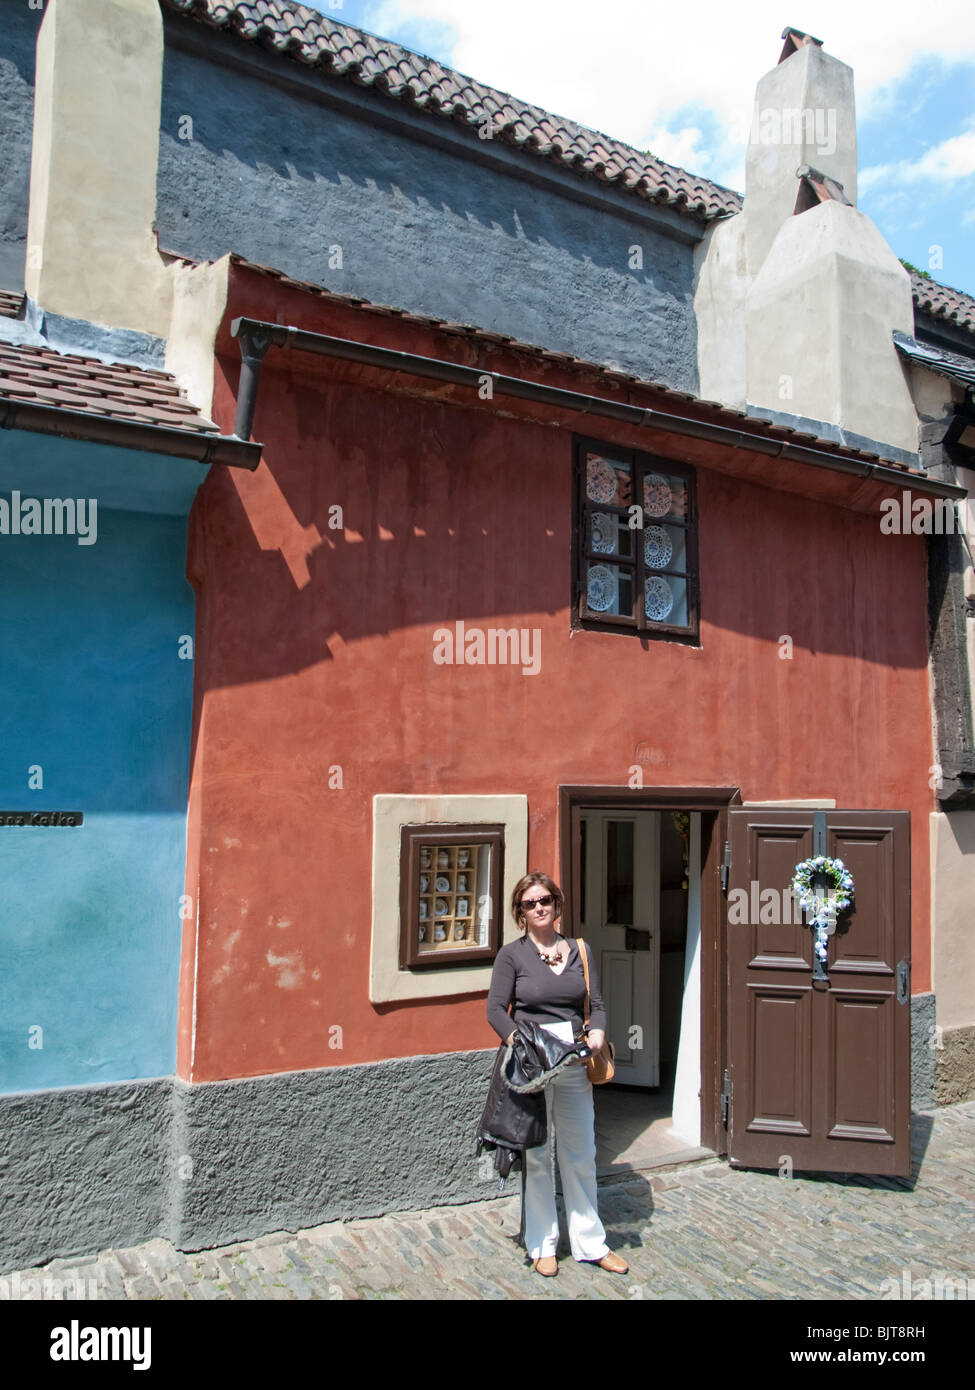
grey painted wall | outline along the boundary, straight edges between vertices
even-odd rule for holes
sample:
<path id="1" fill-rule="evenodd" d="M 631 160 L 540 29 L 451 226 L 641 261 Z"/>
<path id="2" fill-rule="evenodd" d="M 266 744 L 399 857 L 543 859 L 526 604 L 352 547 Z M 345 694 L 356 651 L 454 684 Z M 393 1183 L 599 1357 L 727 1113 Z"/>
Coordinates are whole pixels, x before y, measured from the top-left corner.
<path id="1" fill-rule="evenodd" d="M 936 1017 L 936 998 L 932 992 L 911 997 L 911 1110 L 925 1110 L 935 1108 L 934 1088 L 936 1052 L 933 1046 Z"/>
<path id="2" fill-rule="evenodd" d="M 590 206 L 524 179 L 538 168 L 552 181 L 560 172 L 506 148 L 497 155 L 503 168 L 479 164 L 477 134 L 458 134 L 448 121 L 406 111 L 384 97 L 297 69 L 303 83 L 325 83 L 348 110 L 331 110 L 297 90 L 269 83 L 232 61 L 224 66 L 167 43 L 161 123 L 157 221 L 161 246 L 194 258 L 215 259 L 230 251 L 334 290 L 481 327 L 632 371 L 679 389 L 697 390 L 696 331 L 692 300 L 692 244 L 661 229 L 668 221 L 686 237 L 699 234 L 698 223 L 564 173 L 560 178 L 578 195 L 606 198 L 603 206 Z M 24 288 L 36 33 L 44 11 L 30 9 L 23 0 L 0 0 L 0 132 L 0 288 Z M 206 41 L 281 78 L 298 68 L 242 42 L 211 34 Z M 442 149 L 413 138 L 417 127 L 442 135 L 456 148 Z M 356 113 L 373 104 L 397 129 L 381 128 Z M 204 36 L 198 24 L 170 19 L 166 30 Z M 643 268 L 629 268 L 629 248 L 642 249 Z M 330 246 L 342 247 L 342 269 L 329 265 Z M 192 117 L 192 139 L 180 139 L 181 124 Z"/>
<path id="3" fill-rule="evenodd" d="M 166 1079 L 20 1093 L 0 1098 L 0 1132 L 4 1136 L 0 1165 L 0 1272 L 27 1267 L 60 1255 L 72 1255 L 137 1244 L 163 1232 L 169 1195 L 163 1181 L 171 1144 L 172 1080 Z"/>
<path id="4" fill-rule="evenodd" d="M 401 123 L 401 130 L 380 129 L 354 112 L 325 107 L 298 90 L 275 87 L 239 67 L 219 65 L 168 43 L 165 56 L 158 192 L 158 229 L 163 248 L 209 260 L 231 251 L 303 279 L 379 302 L 479 326 L 590 359 L 606 361 L 680 389 L 697 389 L 696 330 L 692 299 L 692 245 L 654 227 L 655 210 L 629 197 L 631 218 L 618 209 L 586 206 L 514 175 L 540 162 L 504 149 L 497 156 L 512 166 L 512 173 L 476 162 L 477 134 L 456 136 L 448 121 L 408 112 L 377 94 L 354 93 L 359 106 L 380 103 L 384 117 Z M 441 149 L 410 136 L 420 122 L 428 132 L 443 126 L 455 148 Z M 334 99 L 347 84 L 301 72 L 302 81 L 325 83 Z M 630 246 L 642 246 L 644 269 L 628 268 Z M 341 246 L 343 269 L 329 267 L 329 247 Z M 180 139 L 180 121 L 192 118 L 192 139 Z M 254 46 L 237 41 L 236 49 L 254 62 Z M 298 66 L 267 58 L 280 74 Z M 684 234 L 696 230 L 692 220 L 684 218 Z"/>
<path id="5" fill-rule="evenodd" d="M 172 1078 L 0 1096 L 0 1133 L 5 1134 L 0 1166 L 0 1273 L 61 1257 L 138 1244 L 161 1234 L 183 1249 L 207 1248 L 281 1229 L 293 1230 L 325 1221 L 483 1199 L 496 1192 L 496 1179 L 480 1176 L 473 1136 L 487 1092 L 494 1050 L 400 1060 L 191 1086 Z"/>
<path id="6" fill-rule="evenodd" d="M 33 112 L 33 96 L 36 36 L 44 12 L 29 8 L 25 0 L 0 0 L 0 170 L 0 289 L 24 290 L 24 280 Z"/>

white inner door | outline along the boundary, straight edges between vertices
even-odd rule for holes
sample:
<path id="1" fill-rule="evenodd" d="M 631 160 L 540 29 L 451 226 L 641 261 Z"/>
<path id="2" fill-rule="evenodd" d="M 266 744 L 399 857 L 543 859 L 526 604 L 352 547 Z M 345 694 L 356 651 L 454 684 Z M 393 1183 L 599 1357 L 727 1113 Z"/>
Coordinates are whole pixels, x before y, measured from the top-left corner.
<path id="1" fill-rule="evenodd" d="M 645 1086 L 659 1086 L 660 811 L 643 810 L 630 812 L 590 810 L 582 812 L 584 886 L 580 934 L 591 946 L 597 966 L 608 1019 L 607 1036 L 615 1045 L 616 1083 Z"/>

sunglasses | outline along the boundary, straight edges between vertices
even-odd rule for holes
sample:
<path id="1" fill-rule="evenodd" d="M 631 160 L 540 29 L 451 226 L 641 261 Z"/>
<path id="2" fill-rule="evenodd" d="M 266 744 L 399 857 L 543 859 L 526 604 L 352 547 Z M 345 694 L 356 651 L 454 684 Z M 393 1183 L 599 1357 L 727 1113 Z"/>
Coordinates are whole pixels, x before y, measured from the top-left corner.
<path id="1" fill-rule="evenodd" d="M 536 908 L 548 908 L 554 901 L 553 895 L 549 894 L 537 899 L 531 900 L 522 900 L 519 906 L 523 911 L 527 912 Z"/>

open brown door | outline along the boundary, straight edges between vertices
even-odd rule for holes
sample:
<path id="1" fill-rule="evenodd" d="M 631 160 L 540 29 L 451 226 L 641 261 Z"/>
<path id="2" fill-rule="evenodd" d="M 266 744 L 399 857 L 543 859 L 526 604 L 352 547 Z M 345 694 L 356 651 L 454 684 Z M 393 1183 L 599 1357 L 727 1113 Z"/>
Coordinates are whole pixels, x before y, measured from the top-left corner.
<path id="1" fill-rule="evenodd" d="M 730 867 L 727 876 L 728 1064 L 723 1093 L 728 1129 L 728 1155 L 733 1166 L 908 1176 L 910 1172 L 910 928 L 909 813 L 905 811 L 817 811 L 745 809 L 729 810 Z M 797 862 L 819 854 L 841 859 L 854 877 L 854 902 L 828 939 L 827 980 L 814 979 L 814 935 L 785 893 Z"/>

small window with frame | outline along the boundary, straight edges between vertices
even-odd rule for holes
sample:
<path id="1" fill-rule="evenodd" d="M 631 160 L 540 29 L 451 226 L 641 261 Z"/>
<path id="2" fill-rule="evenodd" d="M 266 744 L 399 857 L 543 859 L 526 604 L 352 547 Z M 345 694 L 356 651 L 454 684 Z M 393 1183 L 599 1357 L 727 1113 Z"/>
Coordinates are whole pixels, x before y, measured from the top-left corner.
<path id="1" fill-rule="evenodd" d="M 697 526 L 693 470 L 669 459 L 588 439 L 575 439 L 574 533 L 573 538 L 575 594 L 573 626 L 664 637 L 673 640 L 697 641 L 699 629 Z"/>
<path id="2" fill-rule="evenodd" d="M 429 825 L 407 825 L 402 827 L 400 867 L 400 968 L 415 970 L 493 960 L 501 946 L 504 827 L 500 825 L 437 824 Z"/>

